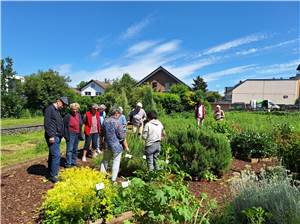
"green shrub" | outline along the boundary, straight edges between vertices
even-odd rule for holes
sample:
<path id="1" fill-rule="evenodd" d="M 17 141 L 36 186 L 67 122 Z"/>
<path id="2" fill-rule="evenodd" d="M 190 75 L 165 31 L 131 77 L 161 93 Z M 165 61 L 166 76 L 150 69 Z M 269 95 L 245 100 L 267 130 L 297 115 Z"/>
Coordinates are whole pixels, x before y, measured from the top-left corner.
<path id="1" fill-rule="evenodd" d="M 201 194 L 199 199 L 190 193 L 188 188 L 181 178 L 171 178 L 167 176 L 156 178 L 150 182 L 146 182 L 139 178 L 133 178 L 130 182 L 129 187 L 124 189 L 119 189 L 119 197 L 115 202 L 116 213 L 120 213 L 131 210 L 134 214 L 134 223 L 209 223 L 210 215 L 212 211 L 216 208 L 216 200 L 208 200 L 206 194 Z M 151 175 L 155 173 L 150 173 Z"/>
<path id="2" fill-rule="evenodd" d="M 170 113 L 183 111 L 183 105 L 181 104 L 179 95 L 171 93 L 160 93 L 156 92 L 157 93 L 154 93 L 154 101 L 161 105 L 167 114 L 171 114 Z"/>
<path id="3" fill-rule="evenodd" d="M 232 138 L 231 145 L 232 150 L 233 154 L 236 158 L 242 159 L 259 158 L 271 157 L 276 155 L 277 153 L 277 146 L 273 139 L 272 135 L 270 134 L 264 133 L 260 133 L 256 131 L 247 130 L 249 131 L 242 132 L 237 134 Z"/>
<path id="4" fill-rule="evenodd" d="M 61 181 L 55 184 L 54 188 L 48 191 L 44 202 L 42 206 L 43 212 L 43 223 L 83 223 L 88 220 L 95 220 L 101 218 L 105 220 L 110 220 L 113 216 L 113 205 L 112 201 L 116 195 L 116 193 L 110 181 L 104 177 L 106 176 L 98 171 L 87 168 L 71 168 L 61 172 L 59 177 Z M 104 183 L 105 188 L 97 192 L 96 185 L 101 182 Z"/>
<path id="5" fill-rule="evenodd" d="M 233 210 L 233 215 L 235 219 L 234 223 L 246 223 L 246 218 L 242 211 L 254 207 L 260 207 L 270 215 L 265 217 L 265 223 L 286 224 L 293 224 L 300 223 L 300 191 L 290 183 L 292 182 L 285 169 L 280 167 L 276 167 L 269 170 L 264 171 L 258 176 L 253 172 L 248 171 L 244 172 L 238 177 L 234 178 L 231 183 L 233 194 L 236 196 L 232 202 Z"/>
<path id="6" fill-rule="evenodd" d="M 298 178 L 300 178 L 300 135 L 295 132 L 294 131 L 294 127 L 292 126 L 288 123 L 281 123 L 275 127 L 274 133 L 274 137 L 278 147 L 278 155 L 281 159 L 284 166 L 291 171 L 295 173 Z"/>
<path id="7" fill-rule="evenodd" d="M 173 135 L 169 136 L 168 141 L 170 144 L 174 145 L 177 150 L 177 154 L 175 162 L 186 172 L 193 176 L 197 176 L 202 177 L 207 171 L 211 173 L 219 176 L 223 174 L 229 167 L 231 160 L 231 152 L 230 145 L 227 139 L 224 135 L 212 132 L 211 130 L 205 129 L 201 129 L 191 128 L 189 129 L 184 129 L 175 131 Z"/>
<path id="8" fill-rule="evenodd" d="M 212 122 L 210 126 L 212 129 L 214 131 L 218 133 L 224 134 L 230 141 L 236 133 L 235 129 L 232 128 L 226 120 L 222 120 L 224 121 L 220 121 L 216 122 L 217 121 Z"/>

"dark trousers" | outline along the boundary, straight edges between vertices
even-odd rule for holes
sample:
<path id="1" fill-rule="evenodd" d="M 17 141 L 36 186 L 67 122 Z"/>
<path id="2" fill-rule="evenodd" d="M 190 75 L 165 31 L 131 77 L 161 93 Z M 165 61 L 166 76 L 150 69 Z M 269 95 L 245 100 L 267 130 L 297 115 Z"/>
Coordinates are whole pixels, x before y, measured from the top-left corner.
<path id="1" fill-rule="evenodd" d="M 69 136 L 69 140 L 68 142 L 67 140 L 66 162 L 66 166 L 72 166 L 76 165 L 78 153 L 79 135 L 80 134 L 72 133 L 70 131 Z"/>
<path id="2" fill-rule="evenodd" d="M 54 143 L 50 143 L 49 140 L 49 138 L 46 138 L 47 143 L 49 148 L 48 165 L 48 168 L 50 176 L 53 177 L 57 176 L 59 171 L 60 163 L 60 147 L 61 137 L 55 136 L 55 141 Z"/>

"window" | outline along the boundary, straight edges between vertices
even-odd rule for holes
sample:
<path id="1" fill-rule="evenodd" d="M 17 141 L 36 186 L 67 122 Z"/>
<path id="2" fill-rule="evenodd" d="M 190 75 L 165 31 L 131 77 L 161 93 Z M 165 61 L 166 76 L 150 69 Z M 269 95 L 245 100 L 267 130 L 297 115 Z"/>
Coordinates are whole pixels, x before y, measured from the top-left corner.
<path id="1" fill-rule="evenodd" d="M 152 88 L 157 88 L 158 84 L 156 81 L 153 81 L 152 84 Z"/>
<path id="2" fill-rule="evenodd" d="M 166 82 L 165 85 L 165 90 L 168 91 L 170 90 L 170 83 Z"/>
<path id="3" fill-rule="evenodd" d="M 91 85 L 91 88 L 95 88 L 95 84 L 93 82 Z"/>
<path id="4" fill-rule="evenodd" d="M 101 92 L 96 92 L 96 96 L 97 96 L 101 95 Z"/>
<path id="5" fill-rule="evenodd" d="M 87 92 L 86 90 L 85 94 L 86 96 L 90 96 L 91 94 L 91 92 Z"/>

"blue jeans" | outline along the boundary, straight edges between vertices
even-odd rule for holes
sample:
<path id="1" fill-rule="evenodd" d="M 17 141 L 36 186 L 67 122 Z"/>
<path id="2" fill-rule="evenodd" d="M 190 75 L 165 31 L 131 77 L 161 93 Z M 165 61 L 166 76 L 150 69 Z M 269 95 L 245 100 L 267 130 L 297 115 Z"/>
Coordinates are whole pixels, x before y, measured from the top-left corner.
<path id="1" fill-rule="evenodd" d="M 69 137 L 69 141 L 67 143 L 66 160 L 67 160 L 66 165 L 67 166 L 72 166 L 76 165 L 78 152 L 79 134 L 73 133 L 70 132 Z"/>
<path id="2" fill-rule="evenodd" d="M 106 148 L 103 153 L 103 159 L 101 163 L 100 171 L 106 173 L 108 168 L 108 164 L 109 160 L 113 159 L 112 168 L 112 181 L 116 181 L 118 174 L 121 160 L 122 152 L 116 153 L 112 152 L 109 148 L 108 151 Z"/>
<path id="3" fill-rule="evenodd" d="M 61 137 L 55 136 L 55 140 L 54 143 L 50 143 L 49 140 L 49 138 L 46 138 L 46 139 L 49 149 L 48 164 L 48 168 L 50 176 L 53 177 L 57 176 L 59 171 L 60 163 L 60 147 Z"/>
<path id="4" fill-rule="evenodd" d="M 160 142 L 154 142 L 152 145 L 148 146 L 145 147 L 145 153 L 148 165 L 149 170 L 151 171 L 155 169 L 156 170 L 160 169 L 159 168 L 157 162 L 159 154 L 160 154 L 161 148 Z"/>
<path id="5" fill-rule="evenodd" d="M 92 149 L 97 149 L 98 147 L 98 143 L 99 133 L 93 133 L 89 135 L 85 135 L 85 141 L 84 150 L 89 150 L 91 141 L 92 141 Z"/>

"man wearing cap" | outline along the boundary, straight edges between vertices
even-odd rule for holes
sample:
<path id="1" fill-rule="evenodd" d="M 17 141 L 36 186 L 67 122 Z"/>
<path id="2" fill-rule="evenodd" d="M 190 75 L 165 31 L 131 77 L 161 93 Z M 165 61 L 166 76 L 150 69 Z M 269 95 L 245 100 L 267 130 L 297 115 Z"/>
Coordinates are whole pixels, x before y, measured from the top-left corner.
<path id="1" fill-rule="evenodd" d="M 143 124 L 147 117 L 145 112 L 143 108 L 141 107 L 143 107 L 142 103 L 138 102 L 136 105 L 136 108 L 131 111 L 129 115 L 130 122 L 132 123 L 133 127 L 133 131 L 134 133 L 138 132 L 138 136 L 139 134 L 141 137 L 143 130 Z"/>
<path id="2" fill-rule="evenodd" d="M 44 116 L 44 120 L 45 138 L 49 148 L 48 164 L 49 176 L 49 180 L 54 183 L 58 182 L 57 177 L 59 171 L 60 161 L 60 144 L 63 133 L 64 128 L 63 119 L 59 111 L 68 105 L 68 97 L 60 97 L 56 102 L 50 105 L 45 109 Z"/>

